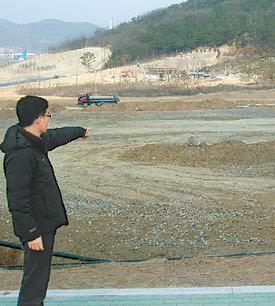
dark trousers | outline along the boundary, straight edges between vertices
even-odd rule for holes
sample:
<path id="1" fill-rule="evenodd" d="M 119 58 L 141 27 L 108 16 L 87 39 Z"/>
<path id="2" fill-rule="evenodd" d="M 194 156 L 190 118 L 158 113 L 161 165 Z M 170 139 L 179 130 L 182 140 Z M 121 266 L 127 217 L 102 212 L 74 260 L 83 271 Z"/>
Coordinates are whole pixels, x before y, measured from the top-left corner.
<path id="1" fill-rule="evenodd" d="M 55 234 L 55 230 L 54 232 L 46 233 L 42 235 L 42 239 L 43 243 L 44 251 L 36 251 L 29 249 L 27 243 L 24 243 L 24 272 L 18 300 L 18 306 L 43 306 L 43 300 L 45 299 L 50 275 L 52 257 L 54 240 Z"/>

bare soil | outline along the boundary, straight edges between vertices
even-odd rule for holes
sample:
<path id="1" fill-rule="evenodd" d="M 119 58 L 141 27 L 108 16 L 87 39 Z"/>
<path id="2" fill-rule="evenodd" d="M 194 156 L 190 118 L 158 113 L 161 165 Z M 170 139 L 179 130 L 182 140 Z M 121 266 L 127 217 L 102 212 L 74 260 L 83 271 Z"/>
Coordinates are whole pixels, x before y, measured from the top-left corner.
<path id="1" fill-rule="evenodd" d="M 66 268 L 59 268 L 53 267 L 49 285 L 49 289 L 86 289 L 109 288 L 153 288 L 176 287 L 188 287 L 253 286 L 265 286 L 274 285 L 274 268 L 275 260 L 274 255 L 264 256 L 240 257 L 236 258 L 214 258 L 208 259 L 204 258 L 186 259 L 171 261 L 159 258 L 144 262 L 128 263 L 105 263 Z M 20 286 L 22 275 L 22 270 L 8 270 L 0 269 L 1 290 L 17 290 Z"/>
<path id="2" fill-rule="evenodd" d="M 210 87 L 218 85 L 254 85 L 259 81 L 256 76 L 250 77 L 242 77 L 239 72 L 232 75 L 232 71 L 228 67 L 227 62 L 236 59 L 238 55 L 235 48 L 224 45 L 217 50 L 213 49 L 199 48 L 190 52 L 157 59 L 151 61 L 108 69 L 100 70 L 110 55 L 110 50 L 106 48 L 95 47 L 91 47 L 54 54 L 45 54 L 37 56 L 32 59 L 14 64 L 0 69 L 0 81 L 10 81 L 22 88 L 40 88 L 69 86 L 73 86 L 81 84 L 94 85 L 95 80 L 99 83 L 104 83 L 109 85 L 126 82 L 134 83 L 139 82 L 158 83 L 156 76 L 150 76 L 148 71 L 158 67 L 166 67 L 188 72 L 202 70 L 206 67 L 212 67 L 219 66 L 219 73 L 213 69 L 211 78 L 195 79 L 189 78 L 186 83 L 181 83 L 183 87 L 193 87 L 197 86 Z M 93 52 L 96 58 L 91 71 L 97 70 L 96 74 L 92 73 L 88 73 L 86 68 L 81 63 L 80 57 L 85 52 Z M 23 80 L 28 80 L 33 78 L 37 78 L 38 82 L 24 84 Z M 122 76 L 126 71 L 130 72 L 127 78 Z M 45 77 L 50 79 L 42 81 Z"/>
<path id="3" fill-rule="evenodd" d="M 152 259 L 144 262 L 128 263 L 104 263 L 90 266 L 54 268 L 49 288 L 107 288 L 185 286 L 255 285 L 274 285 L 274 255 L 235 257 L 219 257 L 207 258 L 203 256 L 274 251 L 274 179 L 275 149 L 274 90 L 195 95 L 191 97 L 125 98 L 117 105 L 91 106 L 87 109 L 77 107 L 74 99 L 48 97 L 53 115 L 50 128 L 73 125 L 95 128 L 87 141 L 79 140 L 53 151 L 50 155 L 69 215 L 70 225 L 59 230 L 56 239 L 55 250 L 91 257 L 117 260 L 136 259 Z M 11 218 L 7 208 L 4 182 L 0 187 L 0 240 L 19 242 L 13 234 Z M 0 102 L 0 131 L 2 136 L 10 125 L 16 122 L 15 112 L 16 96 L 8 99 L 8 92 L 3 89 Z M 0 274 L 1 290 L 18 289 L 22 271 L 1 269 Z M 22 253 L 0 248 L 2 264 L 22 263 Z M 202 144 L 198 147 L 186 147 L 186 138 L 192 135 L 198 137 Z M 194 256 L 195 258 L 170 261 L 164 258 Z M 4 177 L 2 169 L 0 175 L 3 183 Z"/>

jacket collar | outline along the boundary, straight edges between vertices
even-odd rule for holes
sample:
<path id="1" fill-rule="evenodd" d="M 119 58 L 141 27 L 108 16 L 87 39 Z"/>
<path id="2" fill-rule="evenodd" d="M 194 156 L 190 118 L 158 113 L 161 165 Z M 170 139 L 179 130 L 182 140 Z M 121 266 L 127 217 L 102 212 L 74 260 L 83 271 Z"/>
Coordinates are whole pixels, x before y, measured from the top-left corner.
<path id="1" fill-rule="evenodd" d="M 44 153 L 48 152 L 47 151 L 47 146 L 43 138 L 42 137 L 38 137 L 34 135 L 33 134 L 28 132 L 23 128 L 19 125 L 18 126 L 18 132 L 22 135 L 28 140 L 41 151 Z"/>

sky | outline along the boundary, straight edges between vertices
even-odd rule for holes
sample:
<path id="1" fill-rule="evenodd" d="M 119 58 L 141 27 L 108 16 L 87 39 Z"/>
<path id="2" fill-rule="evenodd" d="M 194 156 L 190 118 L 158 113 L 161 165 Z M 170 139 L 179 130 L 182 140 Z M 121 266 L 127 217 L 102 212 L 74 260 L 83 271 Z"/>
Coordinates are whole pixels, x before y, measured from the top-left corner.
<path id="1" fill-rule="evenodd" d="M 136 17 L 150 11 L 155 9 L 167 7 L 173 4 L 178 4 L 187 0 L 0 0 L 0 19 L 5 19 L 13 22 L 22 24 L 40 21 L 48 18 L 61 20 L 71 22 L 88 22 L 103 27 L 108 27 L 112 16 L 114 21 L 115 26 L 121 23 L 130 21 L 132 17 Z"/>

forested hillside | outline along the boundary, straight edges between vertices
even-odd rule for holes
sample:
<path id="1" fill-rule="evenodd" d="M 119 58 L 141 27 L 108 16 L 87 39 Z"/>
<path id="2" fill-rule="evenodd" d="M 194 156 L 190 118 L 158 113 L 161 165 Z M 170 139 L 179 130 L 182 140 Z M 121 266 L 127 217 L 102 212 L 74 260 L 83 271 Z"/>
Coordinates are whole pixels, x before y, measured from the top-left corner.
<path id="1" fill-rule="evenodd" d="M 108 46 L 111 48 L 112 55 L 106 67 L 117 66 L 155 56 L 165 53 L 181 52 L 194 49 L 200 46 L 207 46 L 212 47 L 224 44 L 234 44 L 239 47 L 250 45 L 261 48 L 270 52 L 274 49 L 275 39 L 275 0 L 189 0 L 180 4 L 173 5 L 165 9 L 156 10 L 144 15 L 133 18 L 131 22 L 120 24 L 116 29 L 105 31 L 99 30 L 93 38 L 83 37 L 64 44 L 55 50 L 59 52 L 63 50 L 76 48 L 93 45 Z"/>

